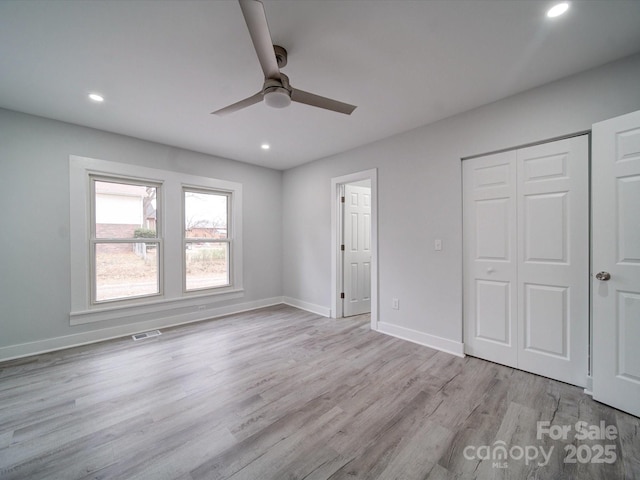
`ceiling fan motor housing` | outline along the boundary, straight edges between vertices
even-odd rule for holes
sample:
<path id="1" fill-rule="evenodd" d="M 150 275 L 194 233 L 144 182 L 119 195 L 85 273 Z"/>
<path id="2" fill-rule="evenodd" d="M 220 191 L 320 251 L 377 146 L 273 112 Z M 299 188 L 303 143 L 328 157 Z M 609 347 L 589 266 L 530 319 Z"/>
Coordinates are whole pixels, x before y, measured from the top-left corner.
<path id="1" fill-rule="evenodd" d="M 285 48 L 278 45 L 273 45 L 275 55 L 278 67 L 281 68 L 285 67 L 287 64 L 287 52 Z"/>

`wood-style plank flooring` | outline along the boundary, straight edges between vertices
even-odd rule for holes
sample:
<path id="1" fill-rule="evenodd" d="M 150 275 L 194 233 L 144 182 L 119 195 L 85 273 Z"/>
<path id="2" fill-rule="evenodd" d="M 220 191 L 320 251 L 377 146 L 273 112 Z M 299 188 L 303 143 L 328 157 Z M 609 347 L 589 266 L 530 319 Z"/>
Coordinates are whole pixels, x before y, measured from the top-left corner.
<path id="1" fill-rule="evenodd" d="M 470 357 L 461 358 L 370 331 L 368 316 L 337 320 L 327 319 L 283 305 L 165 330 L 161 336 L 133 343 L 130 337 L 0 364 L 0 479 L 252 479 L 472 479 L 477 478 L 548 479 L 640 479 L 640 419 L 595 402 L 576 387 Z M 578 441 L 573 431 L 566 440 L 536 439 L 536 422 L 546 420 L 552 425 L 574 425 L 578 421 L 616 426 L 618 433 L 616 440 Z M 580 449 L 582 461 L 606 444 L 614 445 L 616 460 L 612 463 L 564 462 L 568 444 Z M 529 455 L 553 447 L 548 464 L 540 465 L 542 455 L 532 461 L 517 457 L 529 447 Z M 501 445 L 508 450 L 507 462 L 481 458 Z"/>

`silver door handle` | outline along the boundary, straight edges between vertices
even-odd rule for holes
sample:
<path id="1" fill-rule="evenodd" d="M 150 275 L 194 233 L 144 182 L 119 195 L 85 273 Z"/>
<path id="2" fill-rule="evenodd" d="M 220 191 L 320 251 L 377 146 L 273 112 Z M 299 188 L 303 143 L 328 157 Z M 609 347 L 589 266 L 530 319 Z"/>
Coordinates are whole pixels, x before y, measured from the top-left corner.
<path id="1" fill-rule="evenodd" d="M 595 275 L 596 279 L 597 279 L 601 281 L 606 281 L 610 280 L 611 276 L 610 273 L 603 271 L 601 272 L 600 272 Z"/>

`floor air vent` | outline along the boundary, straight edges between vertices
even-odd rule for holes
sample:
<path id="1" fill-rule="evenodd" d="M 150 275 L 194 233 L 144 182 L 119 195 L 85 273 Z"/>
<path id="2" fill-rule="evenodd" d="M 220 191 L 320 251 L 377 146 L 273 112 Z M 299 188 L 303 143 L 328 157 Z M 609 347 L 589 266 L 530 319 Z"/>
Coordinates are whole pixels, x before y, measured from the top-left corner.
<path id="1" fill-rule="evenodd" d="M 161 335 L 161 333 L 158 329 L 153 331 L 145 332 L 132 335 L 133 340 L 136 341 L 144 339 Z"/>

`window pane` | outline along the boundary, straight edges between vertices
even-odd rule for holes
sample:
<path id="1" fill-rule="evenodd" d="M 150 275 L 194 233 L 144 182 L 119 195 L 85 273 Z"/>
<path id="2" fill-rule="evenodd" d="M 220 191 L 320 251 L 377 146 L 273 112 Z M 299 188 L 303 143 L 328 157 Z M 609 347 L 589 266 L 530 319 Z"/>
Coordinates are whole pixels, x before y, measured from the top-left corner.
<path id="1" fill-rule="evenodd" d="M 158 243 L 99 243 L 95 245 L 95 273 L 96 301 L 110 300 L 157 294 L 159 289 Z"/>
<path id="2" fill-rule="evenodd" d="M 186 290 L 192 290 L 209 288 L 229 285 L 228 244 L 225 242 L 188 242 L 185 249 L 186 279 Z"/>
<path id="3" fill-rule="evenodd" d="M 227 206 L 228 196 L 223 194 L 207 193 L 188 191 L 184 191 L 185 209 L 185 238 L 192 238 L 227 239 Z"/>
<path id="4" fill-rule="evenodd" d="M 139 185 L 101 181 L 95 181 L 95 226 L 96 238 L 100 239 L 129 238 L 156 238 L 156 202 L 157 188 L 153 186 Z"/>

